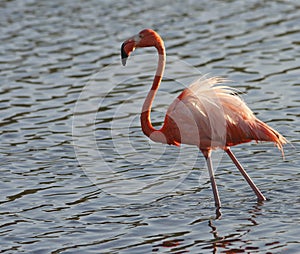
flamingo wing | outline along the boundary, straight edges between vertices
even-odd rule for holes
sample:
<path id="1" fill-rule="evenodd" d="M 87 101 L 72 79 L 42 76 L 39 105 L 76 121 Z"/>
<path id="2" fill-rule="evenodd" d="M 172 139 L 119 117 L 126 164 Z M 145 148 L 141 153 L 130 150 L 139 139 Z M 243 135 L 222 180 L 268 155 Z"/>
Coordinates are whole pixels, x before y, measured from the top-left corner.
<path id="1" fill-rule="evenodd" d="M 227 146 L 231 146 L 251 141 L 271 141 L 275 143 L 282 152 L 282 145 L 287 142 L 280 134 L 264 123 L 257 118 L 245 103 L 237 94 L 237 90 L 221 84 L 227 81 L 221 78 L 202 78 L 192 84 L 179 95 L 170 106 L 167 112 L 165 129 L 174 130 L 176 125 L 176 132 L 169 131 L 168 135 L 172 135 L 178 143 L 182 143 L 196 145 L 203 149 L 223 148 Z"/>

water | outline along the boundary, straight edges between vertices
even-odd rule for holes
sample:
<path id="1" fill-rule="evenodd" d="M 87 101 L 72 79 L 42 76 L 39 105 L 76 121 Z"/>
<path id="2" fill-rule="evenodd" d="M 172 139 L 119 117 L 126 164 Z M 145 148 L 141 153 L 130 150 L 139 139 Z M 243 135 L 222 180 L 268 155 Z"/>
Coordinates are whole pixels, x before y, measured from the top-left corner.
<path id="1" fill-rule="evenodd" d="M 299 142 L 300 6 L 298 1 L 189 1 L 185 3 L 170 1 L 142 1 L 136 2 L 112 1 L 0 1 L 0 50 L 1 181 L 0 218 L 0 253 L 250 253 L 297 253 L 299 245 Z M 142 135 L 139 124 L 139 112 L 157 63 L 152 49 L 139 50 L 129 61 L 126 69 L 120 65 L 120 46 L 124 39 L 146 27 L 156 29 L 165 40 L 168 58 L 166 76 L 156 99 L 152 119 L 155 126 L 161 125 L 166 108 L 184 86 L 202 74 L 219 75 L 234 81 L 231 85 L 245 93 L 243 97 L 258 117 L 282 133 L 291 143 L 285 147 L 285 161 L 272 144 L 243 144 L 232 149 L 268 199 L 265 203 L 256 203 L 255 197 L 227 157 L 219 152 L 214 153 L 217 181 L 223 206 L 221 219 L 216 219 L 211 191 L 203 159 L 195 148 L 186 146 L 179 148 L 154 144 Z"/>

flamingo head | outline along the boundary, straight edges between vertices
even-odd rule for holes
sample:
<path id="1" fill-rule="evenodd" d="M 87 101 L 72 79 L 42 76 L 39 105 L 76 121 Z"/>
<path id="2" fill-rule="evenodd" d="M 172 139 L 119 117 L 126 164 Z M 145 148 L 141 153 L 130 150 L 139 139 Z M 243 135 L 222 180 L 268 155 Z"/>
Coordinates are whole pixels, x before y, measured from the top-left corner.
<path id="1" fill-rule="evenodd" d="M 144 29 L 136 35 L 132 37 L 131 37 L 125 41 L 124 42 L 121 47 L 121 53 L 122 63 L 124 67 L 126 64 L 127 59 L 131 52 L 132 52 L 136 49 L 134 48 L 145 47 L 149 47 L 153 46 L 157 47 L 158 43 L 162 43 L 162 39 L 160 37 L 154 30 L 148 29 Z"/>

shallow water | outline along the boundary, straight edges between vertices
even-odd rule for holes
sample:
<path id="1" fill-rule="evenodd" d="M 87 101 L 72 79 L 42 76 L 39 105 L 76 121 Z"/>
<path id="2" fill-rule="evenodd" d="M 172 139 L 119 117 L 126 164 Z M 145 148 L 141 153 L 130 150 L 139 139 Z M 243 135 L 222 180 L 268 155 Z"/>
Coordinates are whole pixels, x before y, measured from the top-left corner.
<path id="1" fill-rule="evenodd" d="M 297 253 L 299 246 L 299 144 L 300 6 L 298 1 L 189 1 L 185 4 L 172 1 L 142 1 L 136 2 L 104 1 L 42 1 L 27 0 L 23 1 L 1 1 L 0 6 L 0 85 L 1 144 L 0 149 L 1 176 L 0 223 L 0 253 L 260 253 Z M 291 142 L 285 148 L 285 160 L 272 144 L 242 144 L 232 149 L 268 200 L 257 204 L 255 197 L 228 158 L 218 151 L 214 152 L 214 163 L 222 204 L 222 217 L 216 220 L 213 198 L 203 158 L 194 147 L 184 146 L 180 148 L 153 143 L 142 134 L 139 122 L 139 114 L 156 66 L 156 56 L 153 49 L 137 50 L 128 61 L 128 66 L 122 67 L 120 61 L 120 45 L 126 38 L 149 26 L 158 31 L 165 41 L 168 59 L 165 77 L 154 104 L 152 120 L 156 127 L 161 125 L 167 107 L 182 89 L 203 74 L 226 77 L 234 82 L 229 84 L 243 92 L 243 98 L 258 117 L 283 134 Z"/>

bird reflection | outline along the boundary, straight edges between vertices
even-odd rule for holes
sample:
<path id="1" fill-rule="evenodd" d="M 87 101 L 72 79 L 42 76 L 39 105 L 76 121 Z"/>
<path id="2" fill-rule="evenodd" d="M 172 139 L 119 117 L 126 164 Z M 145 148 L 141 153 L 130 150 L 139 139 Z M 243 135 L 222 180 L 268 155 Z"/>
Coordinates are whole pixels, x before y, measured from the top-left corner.
<path id="1" fill-rule="evenodd" d="M 215 220 L 211 219 L 209 220 L 208 225 L 211 229 L 210 233 L 212 234 L 213 238 L 211 241 L 211 246 L 205 248 L 214 250 L 212 253 L 216 253 L 223 249 L 228 253 L 233 253 L 246 252 L 250 250 L 241 246 L 247 245 L 248 240 L 242 240 L 242 237 L 247 234 L 251 231 L 251 226 L 256 226 L 260 224 L 256 220 L 257 217 L 262 214 L 261 209 L 262 203 L 257 203 L 252 209 L 248 211 L 249 215 L 249 218 L 244 218 L 253 224 L 249 225 L 241 224 L 241 228 L 236 230 L 236 232 L 226 236 L 222 236 L 214 224 Z M 244 243 L 239 245 L 239 248 L 232 248 L 233 242 L 240 242 Z M 251 250 L 259 250 L 259 247 L 251 246 Z M 220 211 L 216 210 L 216 215 L 217 213 L 216 219 L 219 219 L 218 214 L 221 215 Z"/>

